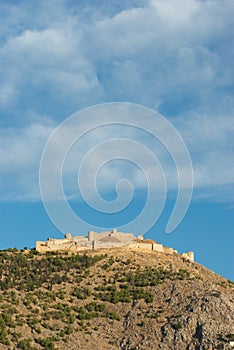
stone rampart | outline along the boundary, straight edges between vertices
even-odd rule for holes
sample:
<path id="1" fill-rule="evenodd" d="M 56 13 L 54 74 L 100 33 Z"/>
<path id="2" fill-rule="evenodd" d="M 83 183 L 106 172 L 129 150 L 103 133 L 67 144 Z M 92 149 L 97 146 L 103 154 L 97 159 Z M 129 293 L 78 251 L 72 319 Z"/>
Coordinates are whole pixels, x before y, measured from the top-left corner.
<path id="1" fill-rule="evenodd" d="M 75 241 L 64 239 L 59 239 L 61 240 L 55 239 L 57 240 L 50 239 L 45 242 L 37 241 L 36 244 L 36 250 L 42 253 L 50 251 L 69 251 L 76 252 L 85 249 L 91 249 L 91 247 L 87 247 L 78 245 Z"/>
<path id="2" fill-rule="evenodd" d="M 160 252 L 164 252 L 164 248 L 162 244 L 154 243 L 153 244 L 153 250 L 156 251 Z"/>
<path id="3" fill-rule="evenodd" d="M 191 251 L 187 253 L 182 253 L 182 257 L 183 257 L 191 261 L 194 261 L 194 252 L 191 252 Z"/>
<path id="4" fill-rule="evenodd" d="M 114 248 L 126 246 L 126 244 L 121 242 L 117 243 L 119 242 L 102 242 L 98 241 L 96 242 L 94 241 L 92 245 L 93 247 L 93 249 L 99 249 L 103 248 L 101 249 L 108 248 Z"/>
<path id="5" fill-rule="evenodd" d="M 127 233 L 119 232 L 115 229 L 111 231 L 106 231 L 99 233 L 91 231 L 88 234 L 88 236 L 76 236 L 72 237 L 71 234 L 65 234 L 65 239 L 57 239 L 49 238 L 46 242 L 36 241 L 36 250 L 42 253 L 49 251 L 66 251 L 75 252 L 83 250 L 99 249 L 104 248 L 111 248 L 127 246 L 131 248 L 138 249 L 143 249 L 147 250 L 156 251 L 172 255 L 178 252 L 172 248 L 163 246 L 150 239 L 144 241 L 143 236 L 136 237 L 131 233 Z M 194 261 L 194 252 L 189 252 L 184 254 L 183 252 L 182 257 L 191 261 Z"/>
<path id="6" fill-rule="evenodd" d="M 88 232 L 88 240 L 91 241 L 99 241 L 104 238 L 109 237 L 113 237 L 117 239 L 122 242 L 129 242 L 134 240 L 135 238 L 135 236 L 131 233 L 118 232 L 115 230 L 111 231 L 106 231 L 98 233 L 92 231 Z"/>
<path id="7" fill-rule="evenodd" d="M 135 242 L 133 242 L 129 245 L 131 248 L 140 249 L 153 250 L 153 244 L 151 243 Z"/>

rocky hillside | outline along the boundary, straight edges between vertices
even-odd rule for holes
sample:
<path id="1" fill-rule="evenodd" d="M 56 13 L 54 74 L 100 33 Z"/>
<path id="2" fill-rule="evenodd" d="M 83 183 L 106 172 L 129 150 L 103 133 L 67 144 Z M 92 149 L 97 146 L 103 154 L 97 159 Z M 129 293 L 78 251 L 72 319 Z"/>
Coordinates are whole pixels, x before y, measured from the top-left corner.
<path id="1" fill-rule="evenodd" d="M 28 252 L 0 251 L 0 350 L 19 349 L 63 349 L 134 350 L 138 349 L 189 350 L 233 349 L 231 342 L 234 338 L 234 304 L 233 283 L 228 281 L 198 264 L 190 262 L 177 255 L 172 256 L 157 252 L 139 251 L 123 248 L 70 255 L 58 253 L 39 254 L 33 250 Z"/>

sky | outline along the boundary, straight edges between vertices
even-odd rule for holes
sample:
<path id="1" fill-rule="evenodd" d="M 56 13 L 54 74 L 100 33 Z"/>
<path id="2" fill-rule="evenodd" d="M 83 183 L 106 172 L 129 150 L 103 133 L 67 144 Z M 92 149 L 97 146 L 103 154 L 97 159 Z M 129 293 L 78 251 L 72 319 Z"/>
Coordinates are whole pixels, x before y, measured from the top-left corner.
<path id="1" fill-rule="evenodd" d="M 146 220 L 157 211 L 159 218 L 148 228 L 144 218 L 136 227 L 135 234 L 145 233 L 145 238 L 150 237 L 165 245 L 175 247 L 179 252 L 193 250 L 197 261 L 229 279 L 234 279 L 233 238 L 234 225 L 233 212 L 233 191 L 234 173 L 233 150 L 234 109 L 233 96 L 234 57 L 233 26 L 234 4 L 232 0 L 123 0 L 81 1 L 61 0 L 42 1 L 28 0 L 0 0 L 0 249 L 11 247 L 35 247 L 35 240 L 45 240 L 49 237 L 62 238 L 65 231 L 48 215 L 40 191 L 40 167 L 43 151 L 51 134 L 62 125 L 62 133 L 52 157 L 47 160 L 47 176 L 43 186 L 48 190 L 50 207 L 62 220 L 72 234 L 86 234 L 86 226 L 79 223 L 71 225 L 69 217 L 58 209 L 61 201 L 55 189 L 56 158 L 60 150 L 67 152 L 63 164 L 63 188 L 67 202 L 74 213 L 90 226 L 96 228 L 120 227 L 132 222 L 145 207 L 148 192 L 153 191 L 151 207 Z M 163 145 L 145 130 L 159 127 L 157 113 L 170 123 L 181 136 L 191 157 L 194 180 L 193 193 L 187 213 L 173 232 L 166 234 L 166 227 L 178 194 L 178 173 L 182 180 L 180 185 L 184 194 L 188 189 L 188 169 L 184 161 L 184 150 L 175 143 L 176 131 L 171 136 L 164 130 L 164 135 L 167 139 Z M 104 125 L 106 117 L 101 106 L 107 111 L 111 123 L 116 112 L 117 102 L 125 109 L 121 110 L 124 125 Z M 143 112 L 144 131 L 131 124 L 137 111 Z M 68 128 L 66 122 L 71 115 L 76 115 L 76 125 L 74 129 Z M 92 111 L 97 113 L 92 117 L 100 126 L 94 130 L 89 129 Z M 71 142 L 80 130 L 87 131 L 78 142 Z M 80 165 L 84 165 L 83 179 L 77 175 Z M 139 142 L 150 151 L 147 156 L 143 147 L 138 151 Z M 100 196 L 108 202 L 99 206 Z M 164 198 L 165 204 L 160 214 L 160 207 Z M 166 180 L 166 195 L 162 190 Z M 121 184 L 119 193 L 115 183 Z M 116 208 L 112 207 L 117 197 Z M 129 139 L 136 140 L 128 145 Z M 117 212 L 119 204 L 123 209 Z M 133 106 L 130 114 L 128 107 Z M 146 188 L 151 184 L 150 191 Z M 89 204 L 97 207 L 92 209 Z"/>

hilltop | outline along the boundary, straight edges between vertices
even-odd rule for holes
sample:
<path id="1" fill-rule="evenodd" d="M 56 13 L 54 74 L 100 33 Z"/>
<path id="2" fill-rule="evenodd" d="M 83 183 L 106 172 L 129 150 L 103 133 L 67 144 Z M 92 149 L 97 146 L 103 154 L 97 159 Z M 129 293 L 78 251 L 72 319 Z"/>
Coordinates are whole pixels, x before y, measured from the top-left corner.
<path id="1" fill-rule="evenodd" d="M 19 349 L 37 349 L 126 350 L 158 349 L 167 350 L 191 350 L 232 349 L 231 342 L 234 336 L 234 304 L 233 283 L 198 264 L 190 261 L 177 254 L 172 255 L 153 251 L 134 250 L 129 247 L 94 250 L 76 253 L 60 252 L 49 252 L 42 254 L 34 250 L 21 252 L 13 250 L 0 252 L 0 350 Z"/>

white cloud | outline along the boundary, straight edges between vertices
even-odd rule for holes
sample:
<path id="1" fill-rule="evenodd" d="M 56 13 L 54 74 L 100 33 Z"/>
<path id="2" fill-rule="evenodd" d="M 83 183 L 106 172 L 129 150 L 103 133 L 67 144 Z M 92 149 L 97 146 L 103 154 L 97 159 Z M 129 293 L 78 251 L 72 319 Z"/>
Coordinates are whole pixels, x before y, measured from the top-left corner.
<path id="1" fill-rule="evenodd" d="M 103 127 L 86 134 L 68 150 L 62 171 L 64 188 L 68 198 L 77 197 L 79 191 L 77 176 L 81 162 L 88 156 L 82 190 L 86 192 L 88 197 L 92 198 L 95 194 L 95 188 L 91 186 L 92 180 L 97 175 L 98 188 L 103 194 L 114 190 L 117 181 L 126 178 L 132 183 L 135 189 L 146 189 L 147 181 L 155 186 L 160 191 L 162 180 L 157 162 L 161 165 L 169 190 L 177 190 L 178 184 L 176 169 L 170 157 L 169 153 L 152 138 L 141 133 L 135 128 L 124 128 L 115 126 Z M 1 129 L 0 154 L 1 180 L 2 185 L 1 194 L 1 200 L 16 200 L 20 199 L 35 200 L 40 200 L 38 179 L 39 165 L 43 149 L 49 136 L 54 129 L 53 122 L 45 118 L 44 123 L 35 122 L 31 125 L 18 130 L 13 128 Z M 216 117 L 213 122 L 205 116 L 197 116 L 196 118 L 176 120 L 175 125 L 183 137 L 190 152 L 194 169 L 195 188 L 200 189 L 204 188 L 206 193 L 207 187 L 213 188 L 217 186 L 232 185 L 234 171 L 232 159 L 231 139 L 234 126 L 229 123 L 229 118 Z M 72 129 L 64 128 L 61 142 L 55 145 L 53 156 L 50 158 L 47 182 L 48 192 L 52 200 L 57 198 L 53 175 L 58 174 L 56 161 L 57 155 L 64 152 L 70 144 L 71 140 L 76 139 L 76 128 Z M 139 142 L 155 154 L 155 161 L 151 156 L 147 156 L 144 149 L 137 149 L 130 141 L 128 145 L 118 137 Z M 138 166 L 134 167 L 129 161 L 113 161 L 117 157 L 128 158 L 145 171 L 147 179 L 141 172 Z M 78 126 L 84 130 L 88 129 L 88 121 L 84 120 Z M 185 174 L 186 170 L 183 166 L 183 157 L 180 163 L 179 172 Z M 115 144 L 100 145 L 107 140 L 117 140 Z M 180 149 L 176 150 L 176 143 L 173 152 L 179 153 Z M 186 188 L 186 183 L 182 183 L 182 188 Z M 150 119 L 147 127 L 151 129 Z M 111 162 L 105 165 L 106 160 Z M 88 154 L 94 147 L 94 151 Z M 99 123 L 102 119 L 100 114 Z M 171 139 L 170 144 L 174 144 Z"/>
<path id="2" fill-rule="evenodd" d="M 187 145 L 193 160 L 194 167 L 195 183 L 195 187 L 216 186 L 229 185 L 233 184 L 234 180 L 233 147 L 234 121 L 231 115 L 216 115 L 210 116 L 197 114 L 191 116 L 186 119 L 182 118 L 174 123 L 178 128 Z"/>
<path id="3" fill-rule="evenodd" d="M 64 119 L 71 113 L 93 104 L 111 101 L 126 101 L 138 103 L 154 108 L 158 108 L 162 113 L 171 118 L 185 139 L 193 159 L 195 171 L 195 185 L 199 187 L 231 184 L 233 171 L 231 167 L 231 119 L 234 111 L 232 94 L 233 60 L 232 41 L 233 1 L 169 0 L 134 1 L 124 5 L 106 7 L 89 2 L 87 6 L 72 4 L 69 9 L 67 1 L 52 1 L 48 3 L 33 5 L 27 1 L 20 5 L 1 4 L 0 27 L 0 90 L 1 136 L 0 147 L 1 184 L 2 199 L 13 198 L 38 198 L 37 175 L 40 156 L 45 140 L 52 129 L 52 125 L 57 125 L 59 120 Z M 137 172 L 132 171 L 131 175 L 136 181 L 139 187 L 144 185 Z M 107 184 L 114 167 L 103 173 L 105 177 L 103 184 Z M 168 182 L 172 188 L 176 185 L 173 175 Z M 51 115 L 51 120 L 48 125 L 48 120 L 40 115 Z M 68 186 L 70 192 L 74 191 L 74 186 Z M 166 165 L 170 175 L 170 166 Z M 146 164 L 147 170 L 151 166 Z"/>
<path id="4" fill-rule="evenodd" d="M 46 141 L 49 135 L 53 130 L 52 126 L 40 124 L 36 123 L 22 129 L 6 128 L 0 130 L 0 164 L 1 172 L 0 176 L 1 180 L 1 199 L 6 201 L 11 200 L 39 200 L 38 175 L 38 168 L 42 151 Z"/>
<path id="5" fill-rule="evenodd" d="M 170 0 L 151 0 L 150 2 L 151 6 L 155 9 L 159 16 L 162 22 L 166 23 L 169 28 L 178 29 L 178 26 L 185 25 L 187 26 L 190 22 L 192 18 L 201 8 L 201 3 L 197 2 L 199 1 L 191 0 L 183 1 L 185 0 L 179 0 L 175 2 Z"/>
<path id="6" fill-rule="evenodd" d="M 87 20 L 87 9 L 78 8 L 74 14 L 66 7 L 66 3 L 53 2 L 51 6 L 54 10 L 52 16 L 48 16 L 48 6 L 38 6 L 37 13 L 34 13 L 34 22 L 24 23 L 31 8 L 23 5 L 20 15 L 19 7 L 15 9 L 21 30 L 13 35 L 6 35 L 0 54 L 0 59 L 3 63 L 4 76 L 8 77 L 8 91 L 22 91 L 17 104 L 23 105 L 25 97 L 30 97 L 31 92 L 42 94 L 41 89 L 65 110 L 69 104 L 78 107 L 104 101 L 125 99 L 155 107 L 160 100 L 162 105 L 169 104 L 171 98 L 175 109 L 186 98 L 192 100 L 199 99 L 199 103 L 206 104 L 207 96 L 212 95 L 215 87 L 224 88 L 230 79 L 230 66 L 222 66 L 226 56 L 232 54 L 228 42 L 231 27 L 233 6 L 231 1 L 225 0 L 225 6 L 218 1 L 181 0 L 177 2 L 170 0 L 165 1 L 157 0 L 141 7 L 129 8 L 109 17 L 105 14 Z M 8 107 L 17 96 L 9 94 Z M 90 12 L 94 14 L 97 8 L 90 6 Z"/>
<path id="7" fill-rule="evenodd" d="M 0 87 L 0 104 L 3 106 L 9 106 L 10 103 L 13 99 L 17 92 L 14 90 L 14 86 L 8 82 L 4 84 L 4 82 Z"/>
<path id="8" fill-rule="evenodd" d="M 40 98 L 44 103 L 49 104 L 49 100 L 44 99 L 51 97 L 58 105 L 62 100 L 65 105 L 73 100 L 87 99 L 89 94 L 99 90 L 99 86 L 94 67 L 91 61 L 87 59 L 84 55 L 81 42 L 82 31 L 74 31 L 73 25 L 67 22 L 62 29 L 58 28 L 47 28 L 40 30 L 26 30 L 14 37 L 9 37 L 0 50 L 0 59 L 3 63 L 4 75 L 8 81 L 6 86 L 0 84 L 0 89 L 4 89 L 6 97 L 4 98 L 5 108 L 10 108 L 15 102 L 21 109 L 28 99 L 37 100 L 35 107 L 40 110 Z M 20 93 L 17 95 L 9 92 L 16 91 Z"/>

